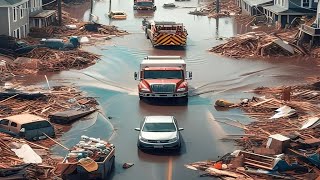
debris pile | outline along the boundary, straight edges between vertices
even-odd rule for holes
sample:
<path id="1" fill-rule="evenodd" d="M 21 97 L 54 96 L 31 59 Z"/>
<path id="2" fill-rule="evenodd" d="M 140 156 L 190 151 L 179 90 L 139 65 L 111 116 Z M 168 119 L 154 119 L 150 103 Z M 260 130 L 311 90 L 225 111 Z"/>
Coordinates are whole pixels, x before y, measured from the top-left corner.
<path id="1" fill-rule="evenodd" d="M 31 112 L 36 115 L 43 117 L 48 117 L 51 113 L 80 108 L 83 106 L 90 108 L 92 107 L 95 108 L 97 104 L 98 104 L 94 98 L 89 97 L 85 97 L 83 93 L 74 87 L 60 86 L 54 86 L 50 90 L 46 90 L 41 88 L 31 87 L 17 87 L 13 89 L 0 90 L 0 100 L 1 104 L 0 113 L 0 118 L 3 117 L 20 114 L 24 112 Z"/>
<path id="2" fill-rule="evenodd" d="M 29 37 L 30 36 L 36 38 L 42 38 L 53 37 L 64 38 L 70 36 L 86 36 L 90 35 L 95 36 L 104 35 L 102 36 L 107 36 L 111 35 L 120 36 L 128 34 L 127 32 L 123 30 L 118 30 L 117 26 L 109 25 L 105 25 L 97 23 L 85 22 L 80 22 L 76 19 L 72 18 L 69 13 L 68 13 L 64 11 L 63 12 L 62 20 L 63 24 L 62 26 L 51 26 L 40 28 L 35 27 L 30 29 Z"/>
<path id="3" fill-rule="evenodd" d="M 82 50 L 60 51 L 47 48 L 37 48 L 25 55 L 25 57 L 32 58 L 30 59 L 35 59 L 38 63 L 38 68 L 36 68 L 40 71 L 59 71 L 71 69 L 81 69 L 89 66 L 95 63 L 98 58 L 99 60 L 99 56 Z"/>
<path id="4" fill-rule="evenodd" d="M 277 57 L 286 56 L 305 55 L 307 54 L 306 50 L 302 47 L 296 45 L 290 42 L 285 41 L 281 39 L 278 35 L 272 34 L 268 34 L 264 32 L 251 32 L 244 34 L 231 38 L 228 42 L 219 45 L 210 49 L 209 51 L 217 53 L 226 56 L 236 58 L 245 58 L 268 57 Z"/>
<path id="5" fill-rule="evenodd" d="M 0 179 L 4 178 L 19 179 L 49 179 L 54 177 L 53 170 L 55 166 L 61 159 L 54 159 L 50 156 L 49 152 L 49 148 L 25 140 L 14 138 L 6 134 L 0 133 L 0 147 L 1 151 L 0 158 Z"/>
<path id="6" fill-rule="evenodd" d="M 0 90 L 0 101 L 1 103 L 0 108 L 0 118 L 25 113 L 31 113 L 38 116 L 48 118 L 50 114 L 58 112 L 62 112 L 68 110 L 78 110 L 95 109 L 98 104 L 94 98 L 84 96 L 81 91 L 78 90 L 74 87 L 58 86 L 54 86 L 51 90 L 47 90 L 39 88 L 33 87 L 26 87 L 22 88 L 20 87 L 12 88 L 4 90 Z M 65 132 L 69 130 L 70 126 L 66 125 L 61 125 L 53 123 L 55 130 L 56 136 L 59 137 Z M 38 143 L 46 146 L 51 145 L 54 143 L 47 139 L 46 140 L 38 141 Z"/>
<path id="7" fill-rule="evenodd" d="M 61 51 L 42 47 L 40 48 L 36 48 L 23 56 L 25 57 L 19 57 L 12 62 L 2 62 L 0 65 L 0 81 L 5 81 L 5 80 L 18 75 L 34 74 L 38 72 L 44 71 L 48 72 L 52 71 L 60 71 L 72 69 L 80 69 L 85 68 L 91 65 L 96 63 L 99 58 L 99 56 L 79 49 L 67 51 Z"/>
<path id="8" fill-rule="evenodd" d="M 212 1 L 214 2 L 208 4 L 204 7 L 203 7 L 198 10 L 197 8 L 193 11 L 189 12 L 189 14 L 196 15 L 204 16 L 208 16 L 209 18 L 213 18 L 228 17 L 234 15 L 242 14 L 241 13 L 241 9 L 233 2 L 235 1 L 226 0 L 222 0 L 221 2 L 220 0 L 220 4 L 219 9 L 220 7 L 219 13 L 216 13 L 216 1 Z"/>
<path id="9" fill-rule="evenodd" d="M 64 160 L 58 164 L 56 170 L 55 168 L 55 173 L 63 176 L 64 177 L 75 177 L 75 175 L 79 175 L 80 180 L 83 173 L 89 174 L 89 178 L 92 177 L 102 179 L 106 178 L 106 175 L 110 174 L 110 170 L 114 167 L 114 160 L 115 146 L 109 142 L 101 140 L 98 138 L 94 138 L 82 135 L 81 137 L 81 141 L 69 150 L 69 152 Z"/>
<path id="10" fill-rule="evenodd" d="M 232 15 L 234 16 L 235 15 L 241 14 L 241 9 L 233 2 L 235 1 L 226 0 L 224 0 L 220 2 L 220 4 L 219 9 L 220 7 L 220 12 L 218 13 L 216 13 L 216 1 L 215 1 L 211 4 L 208 5 L 207 8 L 210 9 L 210 13 L 208 15 L 209 18 L 213 18 L 228 17 Z"/>
<path id="11" fill-rule="evenodd" d="M 247 125 L 238 122 L 222 122 L 224 123 L 244 129 L 245 134 L 232 134 L 228 135 L 222 140 L 230 140 L 234 141 L 243 148 L 214 161 L 207 161 L 188 164 L 186 167 L 195 170 L 205 171 L 201 176 L 215 176 L 224 179 L 230 178 L 237 179 L 255 179 L 259 178 L 268 179 L 276 178 L 287 179 L 316 179 L 320 177 L 320 110 L 319 104 L 320 98 L 319 81 L 312 84 L 297 86 L 272 88 L 260 87 L 251 91 L 263 97 L 254 97 L 251 99 L 245 99 L 237 104 L 232 104 L 228 107 L 238 107 L 245 111 L 245 115 L 249 116 L 255 120 Z M 216 103 L 217 106 L 221 106 L 221 103 Z M 223 103 L 224 107 L 226 103 Z"/>

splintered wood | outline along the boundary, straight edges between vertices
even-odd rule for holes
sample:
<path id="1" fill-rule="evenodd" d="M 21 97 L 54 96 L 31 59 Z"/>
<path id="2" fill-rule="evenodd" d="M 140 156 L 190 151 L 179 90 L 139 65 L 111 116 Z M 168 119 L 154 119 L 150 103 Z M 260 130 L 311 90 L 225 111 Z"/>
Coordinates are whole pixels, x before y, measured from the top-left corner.
<path id="1" fill-rule="evenodd" d="M 303 48 L 293 44 L 289 42 L 284 42 L 278 35 L 272 34 L 268 34 L 264 32 L 250 32 L 245 34 L 239 35 L 230 39 L 229 41 L 225 43 L 212 48 L 209 51 L 217 53 L 226 56 L 236 58 L 245 58 L 268 57 L 290 56 L 294 56 L 298 54 L 303 55 L 308 54 Z M 291 32 L 294 33 L 296 32 Z"/>

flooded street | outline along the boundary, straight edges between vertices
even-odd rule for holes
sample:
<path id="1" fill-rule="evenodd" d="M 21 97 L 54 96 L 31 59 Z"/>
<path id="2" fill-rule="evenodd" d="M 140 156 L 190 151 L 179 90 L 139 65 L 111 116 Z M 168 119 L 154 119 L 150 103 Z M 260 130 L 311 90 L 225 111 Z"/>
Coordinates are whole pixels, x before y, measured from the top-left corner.
<path id="1" fill-rule="evenodd" d="M 62 143 L 69 148 L 79 141 L 81 134 L 109 140 L 116 146 L 116 169 L 111 178 L 120 180 L 129 179 L 167 180 L 176 179 L 197 179 L 200 175 L 195 171 L 186 169 L 183 165 L 187 163 L 208 159 L 214 159 L 238 148 L 231 142 L 226 142 L 218 140 L 226 134 L 241 134 L 241 129 L 220 123 L 214 120 L 224 120 L 231 119 L 246 123 L 250 122 L 249 118 L 241 113 L 240 109 L 232 109 L 228 111 L 220 111 L 215 109 L 213 105 L 217 99 L 224 99 L 238 103 L 240 98 L 251 98 L 253 94 L 243 92 L 261 86 L 273 86 L 299 83 L 303 82 L 305 77 L 317 71 L 319 67 L 290 63 L 286 61 L 268 63 L 260 60 L 238 60 L 221 57 L 206 51 L 213 46 L 223 42 L 217 38 L 226 38 L 234 36 L 237 31 L 232 18 L 208 19 L 207 17 L 188 15 L 188 11 L 193 11 L 198 4 L 197 0 L 181 2 L 174 2 L 179 8 L 171 9 L 163 9 L 162 4 L 173 2 L 168 0 L 156 1 L 157 9 L 154 14 L 150 13 L 137 13 L 133 11 L 133 1 L 123 0 L 112 0 L 112 10 L 124 10 L 128 15 L 127 20 L 119 21 L 109 21 L 106 15 L 109 8 L 109 0 L 94 2 L 93 14 L 99 17 L 99 23 L 115 25 L 120 28 L 128 31 L 130 35 L 114 38 L 105 45 L 99 45 L 83 49 L 103 55 L 101 59 L 97 64 L 83 70 L 71 70 L 49 76 L 52 83 L 72 83 L 84 90 L 89 96 L 96 97 L 101 107 L 101 111 L 93 116 L 98 117 L 73 123 L 73 128 L 62 136 Z M 140 62 L 148 55 L 175 55 L 182 56 L 186 61 L 188 70 L 193 72 L 193 80 L 189 81 L 191 87 L 188 105 L 184 106 L 177 105 L 170 102 L 157 104 L 140 101 L 138 96 L 137 83 L 133 77 L 134 72 L 138 71 Z M 142 152 L 137 149 L 138 132 L 133 129 L 139 127 L 141 119 L 148 115 L 172 115 L 176 117 L 180 126 L 186 129 L 181 132 L 183 139 L 182 149 L 180 154 L 169 153 L 153 154 Z M 187 47 L 183 50 L 169 50 L 153 48 L 149 40 L 147 40 L 141 27 L 141 20 L 146 16 L 156 20 L 174 21 L 184 23 L 188 32 Z M 71 10 L 73 15 L 78 18 L 83 17 L 84 20 L 88 20 L 89 16 L 90 3 L 86 3 L 80 8 L 75 7 Z M 131 162 L 135 165 L 127 170 L 122 169 L 122 164 L 126 162 Z M 65 151 L 59 147 L 53 147 L 54 152 L 64 155 Z M 207 177 L 203 179 L 213 179 Z"/>

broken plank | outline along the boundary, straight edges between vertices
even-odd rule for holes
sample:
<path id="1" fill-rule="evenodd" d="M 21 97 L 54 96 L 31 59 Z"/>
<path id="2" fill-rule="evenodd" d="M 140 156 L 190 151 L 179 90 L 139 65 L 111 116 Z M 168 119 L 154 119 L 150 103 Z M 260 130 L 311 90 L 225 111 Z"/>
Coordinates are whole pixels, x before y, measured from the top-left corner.
<path id="1" fill-rule="evenodd" d="M 253 106 L 254 107 L 265 103 L 269 102 L 273 100 L 273 97 L 272 99 L 268 99 L 257 103 L 251 106 Z"/>

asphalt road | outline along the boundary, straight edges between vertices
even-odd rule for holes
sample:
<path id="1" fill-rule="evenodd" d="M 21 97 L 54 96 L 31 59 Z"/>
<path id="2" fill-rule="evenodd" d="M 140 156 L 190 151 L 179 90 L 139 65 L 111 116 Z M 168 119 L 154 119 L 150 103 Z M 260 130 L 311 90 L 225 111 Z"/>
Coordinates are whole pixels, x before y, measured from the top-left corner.
<path id="1" fill-rule="evenodd" d="M 96 1 L 93 15 L 99 16 L 100 23 L 117 25 L 122 29 L 128 30 L 131 34 L 127 36 L 112 39 L 105 45 L 99 45 L 92 47 L 84 47 L 89 51 L 102 54 L 102 59 L 96 65 L 80 71 L 71 71 L 50 75 L 50 81 L 56 83 L 74 83 L 91 96 L 96 97 L 101 106 L 101 111 L 90 118 L 74 123 L 72 129 L 61 138 L 62 143 L 70 147 L 79 141 L 80 135 L 87 135 L 109 140 L 116 146 L 116 168 L 111 178 L 123 180 L 130 179 L 163 180 L 196 179 L 200 178 L 198 172 L 187 169 L 182 165 L 191 162 L 217 158 L 236 149 L 233 143 L 219 140 L 226 134 L 237 134 L 242 133 L 241 129 L 220 123 L 214 120 L 230 121 L 235 120 L 245 123 L 251 122 L 249 118 L 242 114 L 239 109 L 232 109 L 227 111 L 214 109 L 213 103 L 218 99 L 225 99 L 235 102 L 239 102 L 241 98 L 251 98 L 253 94 L 243 92 L 259 86 L 270 86 L 302 82 L 305 75 L 312 67 L 307 66 L 302 68 L 294 64 L 282 63 L 268 63 L 256 60 L 235 60 L 222 57 L 209 53 L 207 49 L 222 42 L 216 38 L 230 37 L 236 34 L 237 27 L 230 18 L 222 18 L 218 20 L 188 15 L 187 13 L 195 8 L 187 8 L 197 6 L 198 1 L 176 2 L 179 8 L 173 9 L 163 9 L 161 4 L 169 1 L 155 1 L 158 8 L 151 18 L 163 20 L 172 20 L 184 23 L 189 33 L 187 46 L 184 50 L 160 49 L 154 49 L 144 35 L 141 26 L 142 15 L 136 14 L 132 9 L 133 2 L 126 0 L 112 0 L 112 10 L 125 10 L 128 14 L 128 19 L 124 21 L 109 21 L 106 17 L 109 1 Z M 138 82 L 133 80 L 133 73 L 138 70 L 139 64 L 146 55 L 179 55 L 186 59 L 188 70 L 193 71 L 193 80 L 189 82 L 191 87 L 188 105 L 180 105 L 170 101 L 152 102 L 139 101 L 137 94 L 137 86 Z M 148 115 L 172 115 L 176 117 L 180 126 L 186 130 L 180 132 L 183 138 L 182 149 L 180 153 L 164 152 L 143 152 L 137 149 L 136 143 L 139 133 L 133 129 L 139 126 L 141 120 Z M 89 9 L 88 4 L 84 4 L 81 8 L 73 7 L 72 11 L 74 15 L 88 19 Z M 126 162 L 134 163 L 134 166 L 126 170 L 122 169 L 122 164 Z M 58 147 L 53 147 L 54 152 L 64 155 L 64 151 Z"/>

